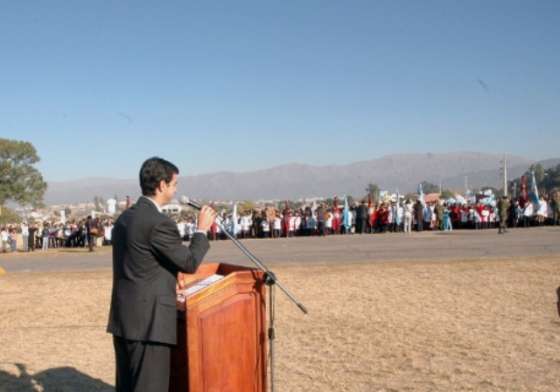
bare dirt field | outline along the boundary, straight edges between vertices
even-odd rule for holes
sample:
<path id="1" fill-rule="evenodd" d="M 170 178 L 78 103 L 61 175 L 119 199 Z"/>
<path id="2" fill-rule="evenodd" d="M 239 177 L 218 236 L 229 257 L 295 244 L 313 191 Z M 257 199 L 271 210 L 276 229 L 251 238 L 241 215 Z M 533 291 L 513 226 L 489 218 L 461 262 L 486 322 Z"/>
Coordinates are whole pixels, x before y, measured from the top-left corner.
<path id="1" fill-rule="evenodd" d="M 555 289 L 560 283 L 560 255 L 531 256 L 428 262 L 421 261 L 298 265 L 289 263 L 276 265 L 275 270 L 283 283 L 289 286 L 311 313 L 305 317 L 279 291 L 277 313 L 277 356 L 276 389 L 283 392 L 316 391 L 560 391 L 560 319 L 557 315 Z M 0 391 L 112 391 L 114 383 L 114 362 L 111 337 L 105 333 L 111 282 L 111 270 L 106 268 L 86 271 L 9 273 L 0 278 Z"/>

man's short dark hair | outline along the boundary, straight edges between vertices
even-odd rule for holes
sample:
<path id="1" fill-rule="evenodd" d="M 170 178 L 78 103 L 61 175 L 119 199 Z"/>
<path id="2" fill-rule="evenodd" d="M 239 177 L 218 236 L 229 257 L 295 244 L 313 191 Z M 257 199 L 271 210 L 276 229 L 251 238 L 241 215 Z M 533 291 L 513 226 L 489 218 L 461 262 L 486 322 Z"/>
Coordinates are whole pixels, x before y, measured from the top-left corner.
<path id="1" fill-rule="evenodd" d="M 142 164 L 139 175 L 141 188 L 143 196 L 154 196 L 157 188 L 162 180 L 169 184 L 172 179 L 174 174 L 179 174 L 179 170 L 175 165 L 168 161 L 158 157 L 153 157 L 148 159 Z"/>

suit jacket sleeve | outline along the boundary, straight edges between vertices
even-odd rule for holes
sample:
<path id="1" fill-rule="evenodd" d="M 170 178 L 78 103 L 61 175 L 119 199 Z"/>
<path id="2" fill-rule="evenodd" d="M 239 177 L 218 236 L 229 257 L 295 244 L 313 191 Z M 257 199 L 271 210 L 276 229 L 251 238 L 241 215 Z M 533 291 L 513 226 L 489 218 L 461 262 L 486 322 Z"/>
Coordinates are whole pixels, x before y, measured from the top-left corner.
<path id="1" fill-rule="evenodd" d="M 170 220 L 166 220 L 153 227 L 151 234 L 151 246 L 156 257 L 163 262 L 169 264 L 171 267 L 187 273 L 195 273 L 198 267 L 209 248 L 209 244 L 205 235 L 201 233 L 195 233 L 191 240 L 189 247 L 183 246 L 176 224 Z"/>

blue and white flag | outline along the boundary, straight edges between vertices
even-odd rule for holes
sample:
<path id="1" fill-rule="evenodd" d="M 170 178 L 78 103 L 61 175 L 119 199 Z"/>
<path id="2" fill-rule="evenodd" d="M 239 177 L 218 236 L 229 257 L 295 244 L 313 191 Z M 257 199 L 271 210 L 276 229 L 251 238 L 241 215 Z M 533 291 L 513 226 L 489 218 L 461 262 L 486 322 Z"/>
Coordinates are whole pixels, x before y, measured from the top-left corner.
<path id="1" fill-rule="evenodd" d="M 424 193 L 423 190 L 422 184 L 421 182 L 418 186 L 418 191 L 417 189 L 418 196 L 418 200 L 420 200 L 421 204 L 424 205 L 425 205 Z"/>
<path id="2" fill-rule="evenodd" d="M 399 213 L 400 203 L 400 195 L 398 190 L 397 189 L 396 202 L 395 213 L 394 220 L 397 225 L 400 225 L 401 221 L 401 217 Z"/>
<path id="3" fill-rule="evenodd" d="M 529 197 L 532 203 L 538 205 L 540 204 L 538 190 L 534 172 L 533 170 L 531 173 L 532 174 L 531 187 L 529 194 Z"/>
<path id="4" fill-rule="evenodd" d="M 237 203 L 234 203 L 233 211 L 231 220 L 231 226 L 230 233 L 235 236 L 238 234 L 239 230 L 238 218 L 237 209 Z"/>
<path id="5" fill-rule="evenodd" d="M 343 216 L 342 223 L 346 230 L 347 233 L 351 229 L 351 224 L 350 211 L 347 198 L 345 195 L 344 200 Z"/>

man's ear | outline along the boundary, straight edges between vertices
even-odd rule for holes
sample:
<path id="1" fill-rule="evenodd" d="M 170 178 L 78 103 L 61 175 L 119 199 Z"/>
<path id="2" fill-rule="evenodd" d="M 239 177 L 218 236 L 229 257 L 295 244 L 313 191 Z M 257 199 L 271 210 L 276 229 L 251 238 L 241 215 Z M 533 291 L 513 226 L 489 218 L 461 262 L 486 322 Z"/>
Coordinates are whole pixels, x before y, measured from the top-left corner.
<path id="1" fill-rule="evenodd" d="M 159 190 L 159 193 L 162 193 L 164 188 L 164 185 L 165 181 L 163 180 L 162 179 L 156 188 L 155 190 L 156 192 L 156 196 L 158 193 Z"/>

